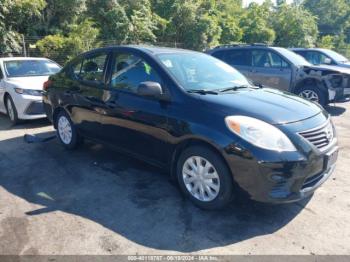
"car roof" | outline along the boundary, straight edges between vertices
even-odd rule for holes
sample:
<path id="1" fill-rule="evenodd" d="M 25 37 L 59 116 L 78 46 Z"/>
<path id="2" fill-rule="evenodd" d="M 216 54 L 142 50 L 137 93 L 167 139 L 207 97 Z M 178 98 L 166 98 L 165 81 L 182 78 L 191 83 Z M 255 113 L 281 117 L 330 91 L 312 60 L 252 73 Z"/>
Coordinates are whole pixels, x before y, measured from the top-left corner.
<path id="1" fill-rule="evenodd" d="M 227 50 L 240 49 L 273 49 L 277 51 L 279 47 L 271 46 L 263 44 L 252 44 L 250 45 L 228 45 L 218 46 L 214 48 L 207 51 L 209 53 L 213 53 L 219 51 Z"/>
<path id="2" fill-rule="evenodd" d="M 119 48 L 132 51 L 133 50 L 135 50 L 150 54 L 151 55 L 155 55 L 165 53 L 184 53 L 197 52 L 195 51 L 177 48 L 163 47 L 147 45 L 119 45 L 117 46 L 112 46 L 101 48 L 94 49 L 87 52 L 83 53 L 83 55 L 86 55 L 101 51 L 107 51 L 115 49 L 119 49 Z"/>
<path id="3" fill-rule="evenodd" d="M 290 50 L 295 51 L 324 51 L 328 49 L 320 48 L 290 48 Z"/>
<path id="4" fill-rule="evenodd" d="M 17 61 L 34 60 L 49 60 L 48 58 L 40 57 L 0 57 L 0 61 Z"/>

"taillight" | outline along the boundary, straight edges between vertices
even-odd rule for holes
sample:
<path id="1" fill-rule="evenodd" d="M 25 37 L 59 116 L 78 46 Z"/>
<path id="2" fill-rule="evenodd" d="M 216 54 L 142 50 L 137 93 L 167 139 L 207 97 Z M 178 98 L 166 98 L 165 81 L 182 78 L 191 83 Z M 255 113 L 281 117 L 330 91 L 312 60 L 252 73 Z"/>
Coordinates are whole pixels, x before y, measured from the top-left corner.
<path id="1" fill-rule="evenodd" d="M 50 86 L 52 83 L 52 81 L 50 80 L 46 80 L 48 81 L 44 82 L 43 86 L 43 90 L 46 91 L 47 91 Z"/>

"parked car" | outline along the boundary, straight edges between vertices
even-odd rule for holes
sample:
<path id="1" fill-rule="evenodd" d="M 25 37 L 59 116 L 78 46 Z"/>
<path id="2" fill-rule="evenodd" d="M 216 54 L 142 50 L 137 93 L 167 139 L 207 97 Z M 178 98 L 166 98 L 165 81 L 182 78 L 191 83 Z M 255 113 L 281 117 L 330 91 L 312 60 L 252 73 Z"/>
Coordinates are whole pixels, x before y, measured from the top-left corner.
<path id="1" fill-rule="evenodd" d="M 68 149 L 76 148 L 84 137 L 103 143 L 165 169 L 177 180 L 182 192 L 201 208 L 212 209 L 221 208 L 229 203 L 238 186 L 249 194 L 251 198 L 258 201 L 278 203 L 296 201 L 311 195 L 333 172 L 338 153 L 337 140 L 330 117 L 319 105 L 292 94 L 274 89 L 253 87 L 243 75 L 227 64 L 206 54 L 186 50 L 140 46 L 124 46 L 98 49 L 79 55 L 45 83 L 44 105 L 48 118 L 52 120 L 61 144 Z"/>
<path id="2" fill-rule="evenodd" d="M 319 65 L 321 64 L 328 65 L 332 65 L 341 67 L 348 68 L 350 69 L 350 63 L 349 59 L 348 59 L 342 55 L 332 50 L 320 48 L 292 48 L 289 50 L 291 50 L 298 54 L 302 56 L 309 62 L 315 65 Z"/>
<path id="3" fill-rule="evenodd" d="M 318 103 L 324 106 L 333 101 L 344 98 L 344 96 L 350 94 L 350 81 L 349 83 L 350 72 L 342 72 L 336 68 L 330 68 L 327 66 L 315 66 L 306 61 L 304 58 L 287 49 L 278 47 L 272 47 L 264 45 L 239 45 L 233 46 L 220 46 L 208 51 L 209 54 L 224 61 L 237 69 L 256 84 L 291 92 L 310 100 Z"/>
<path id="4" fill-rule="evenodd" d="M 45 118 L 46 116 L 43 108 L 42 99 L 42 95 L 43 83 L 48 80 L 49 75 L 56 73 L 60 70 L 60 66 L 51 60 L 44 58 L 32 58 L 14 57 L 12 58 L 0 58 L 0 112 L 5 113 L 8 115 L 13 124 L 15 124 L 21 119 L 32 119 Z"/>

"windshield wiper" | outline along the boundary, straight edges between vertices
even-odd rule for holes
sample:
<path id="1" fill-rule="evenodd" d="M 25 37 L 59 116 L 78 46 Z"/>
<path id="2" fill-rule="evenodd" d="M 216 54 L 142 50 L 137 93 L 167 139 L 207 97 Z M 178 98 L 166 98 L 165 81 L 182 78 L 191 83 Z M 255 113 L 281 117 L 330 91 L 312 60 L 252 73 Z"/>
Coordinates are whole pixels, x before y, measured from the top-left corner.
<path id="1" fill-rule="evenodd" d="M 219 93 L 217 92 L 212 90 L 200 89 L 190 89 L 192 90 L 187 90 L 188 93 L 196 93 L 204 95 L 209 94 L 217 95 Z"/>
<path id="2" fill-rule="evenodd" d="M 235 86 L 222 89 L 218 90 L 220 92 L 237 91 L 239 89 L 249 88 L 252 86 L 245 85 L 241 85 L 239 86 Z"/>

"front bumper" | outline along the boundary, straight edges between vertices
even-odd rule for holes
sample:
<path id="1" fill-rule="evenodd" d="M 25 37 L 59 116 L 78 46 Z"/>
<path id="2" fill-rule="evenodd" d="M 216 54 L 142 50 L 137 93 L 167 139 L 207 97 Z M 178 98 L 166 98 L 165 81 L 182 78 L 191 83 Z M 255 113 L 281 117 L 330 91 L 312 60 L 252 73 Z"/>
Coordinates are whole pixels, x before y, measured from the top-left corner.
<path id="1" fill-rule="evenodd" d="M 296 135 L 292 140 L 299 151 L 281 153 L 257 149 L 248 148 L 241 145 L 230 145 L 225 148 L 224 157 L 225 157 L 233 175 L 235 182 L 248 194 L 251 199 L 262 202 L 275 203 L 286 203 L 298 201 L 309 196 L 329 178 L 335 169 L 335 160 L 331 165 L 327 164 L 328 159 L 327 157 L 333 153 L 337 156 L 338 149 L 336 137 L 322 152 L 308 141 Z M 288 129 L 294 134 L 296 129 L 305 128 L 303 124 L 295 123 L 283 128 Z M 305 126 L 314 124 L 319 125 L 315 119 L 305 120 Z"/>
<path id="2" fill-rule="evenodd" d="M 19 119 L 28 120 L 44 118 L 46 118 L 46 114 L 45 114 L 42 101 L 42 97 L 38 96 L 33 96 L 27 95 L 17 94 L 12 96 L 12 98 L 16 107 Z"/>

